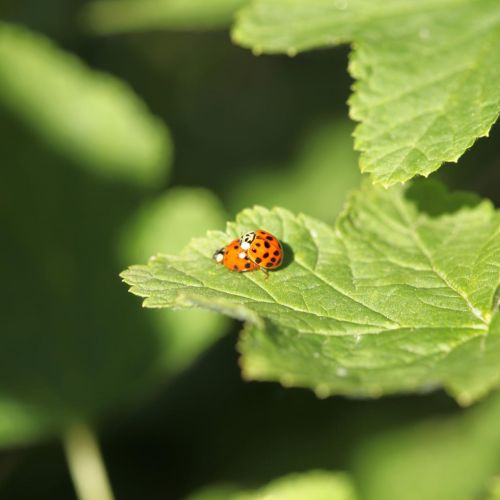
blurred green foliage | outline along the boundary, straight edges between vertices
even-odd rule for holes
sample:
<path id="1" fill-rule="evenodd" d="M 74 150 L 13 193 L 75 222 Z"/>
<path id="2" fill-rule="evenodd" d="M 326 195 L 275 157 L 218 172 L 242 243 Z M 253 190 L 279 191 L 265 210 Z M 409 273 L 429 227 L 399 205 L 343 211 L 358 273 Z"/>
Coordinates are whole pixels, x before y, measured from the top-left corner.
<path id="1" fill-rule="evenodd" d="M 97 33 L 112 33 L 148 30 L 161 28 L 168 29 L 213 29 L 228 26 L 237 10 L 248 2 L 248 0 L 144 0 L 139 1 L 135 0 L 120 1 L 114 0 L 96 0 L 88 5 L 84 11 L 83 18 L 84 24 Z"/>
<path id="2" fill-rule="evenodd" d="M 496 394 L 490 399 L 467 412 L 463 412 L 451 417 L 431 417 L 411 426 L 403 424 L 371 438 L 361 445 L 354 455 L 354 471 L 361 489 L 362 497 L 371 500 L 388 500 L 404 498 L 410 500 L 424 499 L 435 500 L 463 500 L 484 498 L 489 489 L 495 490 L 494 481 L 490 480 L 500 468 L 500 431 L 497 423 L 500 416 L 500 396 Z"/>
<path id="3" fill-rule="evenodd" d="M 177 253 L 191 237 L 219 228 L 241 208 L 255 204 L 280 205 L 332 222 L 359 177 L 345 105 L 350 93 L 346 48 L 305 53 L 292 59 L 283 56 L 257 57 L 231 43 L 227 27 L 242 0 L 145 1 L 5 0 L 0 5 L 0 251 L 2 267 L 0 346 L 0 499 L 74 499 L 74 493 L 57 437 L 72 419 L 88 419 L 98 425 L 116 498 L 182 498 L 216 483 L 234 485 L 214 497 L 227 498 L 230 492 L 263 492 L 279 478 L 313 470 L 346 471 L 363 498 L 462 498 L 458 494 L 494 499 L 500 467 L 497 396 L 468 411 L 460 410 L 443 394 L 376 400 L 316 399 L 312 393 L 241 381 L 234 334 L 240 327 L 232 324 L 211 312 L 144 311 L 119 281 L 118 273 L 131 262 L 143 262 L 154 253 Z M 498 129 L 494 129 L 489 140 L 481 140 L 461 161 L 460 168 L 444 166 L 438 174 L 450 185 L 499 200 Z M 96 36 L 95 32 L 129 32 L 134 34 Z"/>
<path id="4" fill-rule="evenodd" d="M 345 201 L 345 194 L 359 185 L 361 176 L 357 167 L 357 156 L 352 147 L 352 126 L 339 118 L 338 120 L 319 124 L 311 129 L 307 137 L 301 139 L 294 158 L 288 161 L 286 165 L 268 165 L 249 167 L 255 174 L 236 181 L 229 194 L 229 205 L 234 213 L 254 204 L 270 207 L 282 206 L 296 213 L 303 213 L 330 222 L 334 221 Z"/>
<path id="5" fill-rule="evenodd" d="M 98 175 L 109 176 L 112 180 L 130 179 L 138 183 L 158 183 L 165 174 L 171 154 L 171 146 L 168 132 L 161 122 L 150 115 L 143 104 L 124 83 L 108 75 L 92 71 L 73 56 L 58 49 L 47 38 L 2 22 L 0 26 L 0 92 L 2 104 L 34 129 L 37 135 L 47 141 L 54 150 L 59 151 Z"/>
<path id="6" fill-rule="evenodd" d="M 487 500 L 497 500 L 500 496 L 500 479 L 498 476 L 494 476 L 490 482 L 486 496 Z"/>
<path id="7" fill-rule="evenodd" d="M 306 498 L 317 500 L 353 500 L 357 498 L 351 483 L 345 475 L 322 471 L 313 471 L 308 473 L 294 474 L 275 480 L 268 485 L 259 490 L 250 492 L 246 491 L 238 491 L 228 486 L 214 487 L 190 496 L 188 500 L 216 500 L 224 498 L 228 500 L 265 500 L 271 498 L 275 500 L 302 500 Z"/>
<path id="8" fill-rule="evenodd" d="M 25 419 L 36 420 L 39 413 L 41 429 L 54 430 L 74 418 L 89 418 L 130 398 L 144 397 L 145 387 L 158 378 L 159 367 L 174 373 L 224 329 L 221 320 L 210 314 L 189 313 L 179 316 L 160 314 L 146 315 L 130 306 L 131 298 L 123 295 L 117 273 L 130 258 L 147 258 L 166 237 L 185 244 L 193 234 L 188 231 L 222 225 L 223 211 L 213 195 L 185 190 L 170 195 L 176 217 L 141 202 L 148 195 L 140 187 L 108 180 L 83 171 L 46 147 L 11 116 L 3 114 L 2 138 L 7 142 L 3 150 L 9 161 L 7 168 L 2 169 L 1 195 L 2 201 L 1 219 L 5 244 L 1 247 L 4 262 L 23 263 L 8 267 L 6 277 L 9 287 L 2 316 L 7 324 L 0 341 L 2 395 L 9 401 L 16 401 L 23 406 L 14 406 L 15 413 L 10 418 L 4 413 L 0 430 L 2 441 L 7 443 L 24 437 L 12 433 Z M 189 211 L 177 210 L 177 205 L 193 206 L 203 215 L 193 228 Z M 140 219 L 144 209 L 158 218 Z M 199 329 L 191 336 L 184 333 L 194 325 Z M 22 408 L 29 417 L 18 418 Z M 169 201 L 167 193 L 160 201 Z M 168 334 L 178 328 L 178 334 Z M 163 231 L 158 234 L 158 223 Z M 30 144 L 29 150 L 21 145 Z"/>

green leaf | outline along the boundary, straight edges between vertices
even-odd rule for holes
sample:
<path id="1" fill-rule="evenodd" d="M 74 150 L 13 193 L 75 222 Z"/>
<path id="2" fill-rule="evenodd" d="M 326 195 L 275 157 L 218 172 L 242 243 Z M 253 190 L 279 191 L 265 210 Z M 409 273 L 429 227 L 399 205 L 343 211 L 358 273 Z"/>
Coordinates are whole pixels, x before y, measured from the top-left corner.
<path id="1" fill-rule="evenodd" d="M 99 0 L 89 3 L 83 13 L 83 21 L 93 32 L 107 34 L 113 33 L 157 29 L 189 30 L 198 29 L 213 29 L 227 27 L 231 23 L 234 13 L 249 0 L 121 0 Z"/>
<path id="2" fill-rule="evenodd" d="M 241 212 L 234 223 L 229 223 L 226 233 L 212 232 L 207 238 L 194 240 L 178 257 L 158 255 L 145 266 L 134 266 L 121 274 L 133 293 L 145 298 L 145 307 L 206 307 L 249 322 L 240 342 L 243 372 L 248 379 L 279 380 L 284 384 L 314 388 L 319 396 L 338 394 L 378 396 L 385 393 L 428 390 L 442 385 L 465 405 L 478 398 L 499 382 L 500 319 L 494 299 L 499 282 L 500 264 L 500 216 L 487 201 L 449 213 L 450 199 L 443 197 L 441 216 L 432 216 L 416 207 L 422 204 L 422 191 L 415 202 L 403 187 L 386 190 L 367 184 L 353 195 L 335 229 L 304 215 L 296 216 L 280 208 L 269 210 L 259 207 Z M 210 260 L 213 251 L 244 232 L 260 227 L 269 230 L 284 243 L 286 264 L 267 278 L 261 272 L 234 274 Z"/>
<path id="3" fill-rule="evenodd" d="M 34 131 L 51 146 L 79 164 L 99 175 L 113 179 L 122 179 L 140 183 L 155 183 L 163 177 L 170 161 L 172 147 L 168 131 L 161 121 L 150 114 L 145 105 L 126 84 L 108 74 L 91 70 L 75 56 L 61 50 L 43 35 L 33 33 L 20 27 L 0 22 L 0 103 L 25 122 Z"/>
<path id="4" fill-rule="evenodd" d="M 428 0 L 413 2 L 406 0 L 389 0 L 382 3 L 368 0 L 310 0 L 256 0 L 247 8 L 242 10 L 233 32 L 233 39 L 257 53 L 287 53 L 291 55 L 303 50 L 352 42 L 354 47 L 349 64 L 350 73 L 356 80 L 350 104 L 351 117 L 360 122 L 355 132 L 355 148 L 362 152 L 360 159 L 361 171 L 372 173 L 373 181 L 387 186 L 410 179 L 416 175 L 427 175 L 439 168 L 443 162 L 455 162 L 479 137 L 486 136 L 498 116 L 500 104 L 500 4 L 495 0 Z"/>
<path id="5" fill-rule="evenodd" d="M 497 392 L 492 397 L 473 408 L 457 414 L 429 418 L 420 422 L 389 429 L 362 443 L 355 450 L 353 460 L 353 477 L 360 490 L 360 496 L 367 500 L 466 500 L 484 498 L 487 490 L 495 491 L 495 481 L 490 479 L 500 470 L 500 458 L 498 452 L 500 445 L 500 430 L 498 423 L 500 416 L 500 398 Z"/>
<path id="6" fill-rule="evenodd" d="M 241 491 L 228 487 L 212 487 L 189 497 L 189 500 L 263 500 L 269 499 L 278 500 L 355 500 L 357 497 L 351 482 L 347 476 L 343 474 L 323 471 L 310 471 L 310 472 L 291 474 L 275 480 L 262 488 L 251 492 Z"/>

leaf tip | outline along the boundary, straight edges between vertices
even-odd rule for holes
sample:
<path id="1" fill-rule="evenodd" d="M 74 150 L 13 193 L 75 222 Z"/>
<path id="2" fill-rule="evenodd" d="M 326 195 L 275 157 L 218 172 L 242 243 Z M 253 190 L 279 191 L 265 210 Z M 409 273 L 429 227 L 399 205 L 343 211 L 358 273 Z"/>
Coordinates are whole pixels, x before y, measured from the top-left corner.
<path id="1" fill-rule="evenodd" d="M 257 57 L 262 55 L 263 54 L 263 50 L 262 46 L 258 45 L 252 47 L 251 51 L 253 55 Z"/>
<path id="2" fill-rule="evenodd" d="M 329 386 L 326 384 L 319 384 L 314 388 L 314 392 L 317 398 L 321 399 L 325 399 L 332 394 L 331 393 Z"/>
<path id="3" fill-rule="evenodd" d="M 289 373 L 284 373 L 286 374 L 281 375 L 280 380 L 279 378 L 280 383 L 283 387 L 288 388 L 293 387 L 295 382 L 295 379 L 293 375 Z"/>
<path id="4" fill-rule="evenodd" d="M 470 393 L 462 392 L 463 393 L 456 394 L 455 397 L 456 400 L 461 407 L 467 407 L 471 405 L 474 401 L 474 399 Z"/>

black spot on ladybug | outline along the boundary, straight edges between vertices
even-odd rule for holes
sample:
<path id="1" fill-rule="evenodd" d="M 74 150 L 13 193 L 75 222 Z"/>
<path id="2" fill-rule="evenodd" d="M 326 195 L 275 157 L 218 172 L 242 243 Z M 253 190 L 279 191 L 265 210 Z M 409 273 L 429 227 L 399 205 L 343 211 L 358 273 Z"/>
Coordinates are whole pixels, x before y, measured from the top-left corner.
<path id="1" fill-rule="evenodd" d="M 249 269 L 251 267 L 250 263 L 246 263 L 245 266 L 246 269 Z"/>
<path id="2" fill-rule="evenodd" d="M 264 252 L 263 258 L 266 259 L 269 257 L 269 253 L 267 251 L 265 254 Z"/>
<path id="3" fill-rule="evenodd" d="M 270 248 L 270 246 L 269 242 L 266 241 L 264 244 L 266 248 Z"/>
<path id="4" fill-rule="evenodd" d="M 262 245 L 260 243 L 256 243 L 256 246 L 259 247 Z"/>
<path id="5" fill-rule="evenodd" d="M 258 265 L 262 260 L 261 258 L 257 257 L 255 260 L 255 261 Z"/>
<path id="6" fill-rule="evenodd" d="M 249 257 L 247 256 L 245 256 L 245 260 L 249 260 Z"/>
<path id="7" fill-rule="evenodd" d="M 254 248 L 253 247 L 252 252 L 256 253 L 258 251 Z"/>
<path id="8" fill-rule="evenodd" d="M 233 247 L 236 251 L 238 249 L 238 245 L 234 245 Z"/>
<path id="9" fill-rule="evenodd" d="M 274 257 L 272 257 L 271 260 L 271 262 L 275 263 L 276 262 L 276 258 Z"/>
<path id="10" fill-rule="evenodd" d="M 233 265 L 233 269 L 236 270 L 238 270 L 238 266 L 237 265 Z"/>
<path id="11" fill-rule="evenodd" d="M 269 263 L 266 264 L 266 267 L 272 267 L 273 264 L 269 262 Z"/>
<path id="12" fill-rule="evenodd" d="M 274 238 L 271 236 L 267 236 L 266 239 L 272 241 Z"/>
<path id="13" fill-rule="evenodd" d="M 276 256 L 280 256 L 279 255 L 280 252 L 277 250 L 276 250 L 272 253 Z"/>

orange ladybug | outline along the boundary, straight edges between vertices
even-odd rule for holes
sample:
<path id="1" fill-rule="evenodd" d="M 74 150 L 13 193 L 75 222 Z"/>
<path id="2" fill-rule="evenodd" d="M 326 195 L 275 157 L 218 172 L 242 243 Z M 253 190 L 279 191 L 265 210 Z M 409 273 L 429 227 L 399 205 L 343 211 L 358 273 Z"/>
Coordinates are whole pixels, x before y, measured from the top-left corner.
<path id="1" fill-rule="evenodd" d="M 282 262 L 283 252 L 281 245 L 278 239 L 270 233 L 260 229 L 253 232 L 249 232 L 241 236 L 239 240 L 239 243 L 242 250 L 247 252 L 249 259 L 261 268 L 264 269 L 274 269 L 280 266 Z"/>
<path id="2" fill-rule="evenodd" d="M 222 264 L 232 271 L 239 272 L 244 272 L 258 270 L 259 266 L 248 258 L 247 252 L 241 248 L 239 239 L 236 239 L 224 247 L 218 250 L 214 253 L 213 258 L 216 262 Z"/>

